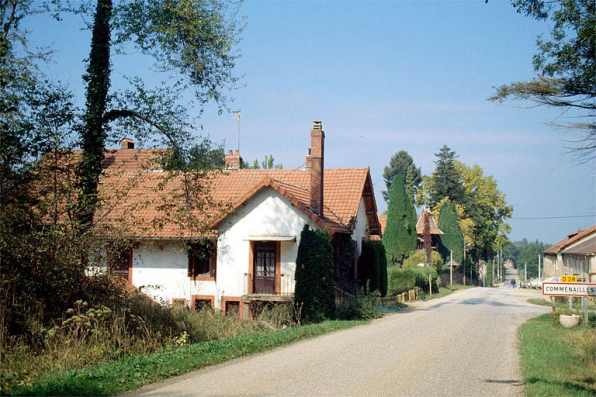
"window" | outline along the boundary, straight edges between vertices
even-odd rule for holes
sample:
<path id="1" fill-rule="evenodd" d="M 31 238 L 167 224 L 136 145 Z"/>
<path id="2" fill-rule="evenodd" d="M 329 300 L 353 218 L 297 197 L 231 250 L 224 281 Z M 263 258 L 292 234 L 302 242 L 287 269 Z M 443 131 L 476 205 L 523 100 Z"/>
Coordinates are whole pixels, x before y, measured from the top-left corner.
<path id="1" fill-rule="evenodd" d="M 190 245 L 188 256 L 188 277 L 194 280 L 197 279 L 215 279 L 216 263 L 216 244 L 213 242 L 198 242 Z"/>
<path id="2" fill-rule="evenodd" d="M 182 309 L 186 308 L 186 299 L 184 298 L 173 298 L 172 301 L 172 307 L 175 308 Z"/>
<path id="3" fill-rule="evenodd" d="M 126 280 L 131 281 L 132 259 L 132 247 L 127 243 L 114 244 L 108 246 L 108 267 L 110 271 Z"/>
<path id="4" fill-rule="evenodd" d="M 213 309 L 214 297 L 212 296 L 203 296 L 199 295 L 195 296 L 193 295 L 191 299 L 192 306 L 192 310 L 199 311 L 206 309 Z"/>
<path id="5" fill-rule="evenodd" d="M 239 317 L 240 315 L 240 302 L 238 301 L 226 301 L 225 304 L 225 314 L 228 315 Z"/>

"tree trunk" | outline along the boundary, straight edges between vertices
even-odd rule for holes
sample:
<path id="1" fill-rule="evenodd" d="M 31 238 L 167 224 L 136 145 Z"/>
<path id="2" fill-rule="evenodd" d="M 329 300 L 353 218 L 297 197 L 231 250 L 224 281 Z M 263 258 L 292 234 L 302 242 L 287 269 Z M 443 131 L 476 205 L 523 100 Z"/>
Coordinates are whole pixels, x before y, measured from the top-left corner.
<path id="1" fill-rule="evenodd" d="M 97 202 L 99 177 L 100 175 L 107 135 L 107 128 L 104 117 L 107 106 L 110 81 L 110 21 L 112 13 L 112 0 L 98 0 L 94 23 L 88 69 L 84 79 L 87 84 L 85 124 L 81 137 L 82 159 L 80 170 L 80 194 L 78 204 L 78 220 L 83 232 L 89 229 L 92 225 Z"/>

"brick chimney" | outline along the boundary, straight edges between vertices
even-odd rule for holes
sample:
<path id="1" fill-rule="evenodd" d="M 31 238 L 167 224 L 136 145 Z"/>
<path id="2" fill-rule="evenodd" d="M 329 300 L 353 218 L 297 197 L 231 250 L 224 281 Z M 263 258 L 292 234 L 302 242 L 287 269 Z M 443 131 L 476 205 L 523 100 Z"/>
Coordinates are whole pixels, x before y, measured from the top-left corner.
<path id="1" fill-rule="evenodd" d="M 325 136 L 322 127 L 321 121 L 314 121 L 311 133 L 311 146 L 309 149 L 309 154 L 306 158 L 306 167 L 310 173 L 310 206 L 312 210 L 316 212 L 319 216 L 323 215 L 324 194 L 323 190 L 324 180 L 324 140 Z"/>
<path id="2" fill-rule="evenodd" d="M 225 157 L 225 170 L 238 170 L 242 168 L 242 158 L 240 157 L 239 150 L 234 150 L 236 151 L 229 150 L 227 155 Z"/>
<path id="3" fill-rule="evenodd" d="M 130 138 L 124 137 L 121 141 L 121 149 L 134 149 L 134 141 Z"/>

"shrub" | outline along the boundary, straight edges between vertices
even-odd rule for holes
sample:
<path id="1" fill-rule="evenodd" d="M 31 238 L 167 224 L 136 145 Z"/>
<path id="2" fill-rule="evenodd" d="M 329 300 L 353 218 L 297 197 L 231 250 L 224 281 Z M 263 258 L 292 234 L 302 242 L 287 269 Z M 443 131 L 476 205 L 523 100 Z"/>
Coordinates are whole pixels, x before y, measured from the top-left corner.
<path id="1" fill-rule="evenodd" d="M 337 318 L 341 320 L 365 320 L 379 318 L 382 314 L 377 308 L 376 303 L 381 294 L 377 291 L 374 291 L 367 295 L 364 290 L 360 289 L 352 300 L 341 303 L 337 309 Z"/>
<path id="2" fill-rule="evenodd" d="M 384 247 L 381 242 L 368 240 L 363 243 L 362 252 L 358 261 L 358 277 L 362 287 L 366 287 L 371 291 L 379 291 L 381 296 L 385 296 L 387 292 L 387 261 Z"/>
<path id="3" fill-rule="evenodd" d="M 428 293 L 429 289 L 429 274 L 431 278 L 432 292 L 435 293 L 439 291 L 439 279 L 436 270 L 432 267 L 400 268 L 394 267 L 390 269 L 388 276 L 388 295 L 393 296 L 405 292 L 418 286 L 423 292 Z"/>
<path id="4" fill-rule="evenodd" d="M 416 250 L 404 261 L 403 268 L 412 268 L 419 267 L 418 265 L 425 262 L 425 257 L 426 255 L 424 250 Z M 436 272 L 440 272 L 443 265 L 443 259 L 439 253 L 435 251 L 432 251 L 430 265 L 434 268 Z"/>
<path id="5" fill-rule="evenodd" d="M 301 238 L 296 261 L 295 288 L 294 302 L 302 307 L 301 314 L 304 322 L 320 322 L 327 318 L 332 318 L 335 314 L 335 294 L 333 284 L 334 267 L 333 258 L 333 249 L 328 231 L 313 231 L 305 224 L 301 234 Z"/>

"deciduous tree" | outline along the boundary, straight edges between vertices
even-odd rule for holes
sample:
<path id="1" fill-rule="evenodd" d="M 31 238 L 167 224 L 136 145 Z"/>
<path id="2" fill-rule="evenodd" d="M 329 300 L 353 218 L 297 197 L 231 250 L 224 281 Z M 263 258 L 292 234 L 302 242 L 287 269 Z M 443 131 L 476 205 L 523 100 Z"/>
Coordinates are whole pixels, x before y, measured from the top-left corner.
<path id="1" fill-rule="evenodd" d="M 494 96 L 488 99 L 495 101 L 501 101 L 512 98 L 531 101 L 538 104 L 560 109 L 560 113 L 564 113 L 571 109 L 577 110 L 574 116 L 584 120 L 567 123 L 563 126 L 580 132 L 581 136 L 570 148 L 577 151 L 582 159 L 589 160 L 595 158 L 596 144 L 596 3 L 592 0 L 512 0 L 513 5 L 518 12 L 538 20 L 548 20 L 552 21 L 549 36 L 540 36 L 537 41 L 538 52 L 533 59 L 533 65 L 537 76 L 533 80 L 525 82 L 516 82 L 498 87 Z"/>

